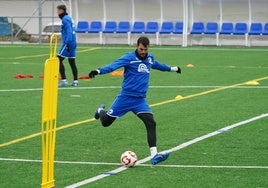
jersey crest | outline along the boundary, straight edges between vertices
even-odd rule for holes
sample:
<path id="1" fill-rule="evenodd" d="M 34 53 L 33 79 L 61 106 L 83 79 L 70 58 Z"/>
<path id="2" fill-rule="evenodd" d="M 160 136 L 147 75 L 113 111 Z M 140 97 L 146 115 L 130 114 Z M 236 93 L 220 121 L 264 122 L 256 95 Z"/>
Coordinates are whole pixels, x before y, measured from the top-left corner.
<path id="1" fill-rule="evenodd" d="M 139 64 L 138 68 L 138 72 L 150 73 L 150 72 L 146 65 L 142 63 L 140 64 Z"/>

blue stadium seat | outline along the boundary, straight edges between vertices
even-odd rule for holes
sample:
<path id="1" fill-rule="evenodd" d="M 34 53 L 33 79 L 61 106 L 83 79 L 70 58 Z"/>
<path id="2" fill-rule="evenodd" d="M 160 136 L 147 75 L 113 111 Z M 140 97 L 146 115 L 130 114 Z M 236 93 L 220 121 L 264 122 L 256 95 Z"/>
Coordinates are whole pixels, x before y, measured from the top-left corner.
<path id="1" fill-rule="evenodd" d="M 120 23 L 119 21 L 118 27 L 116 33 L 126 33 L 130 32 L 131 28 L 130 27 L 130 23 L 127 21 L 121 21 Z"/>
<path id="2" fill-rule="evenodd" d="M 262 34 L 264 35 L 268 35 L 268 24 L 267 22 L 264 26 L 264 30 Z"/>
<path id="3" fill-rule="evenodd" d="M 4 23 L 0 24 L 0 36 L 6 36 L 11 35 L 11 30 L 8 24 L 7 23 Z"/>
<path id="4" fill-rule="evenodd" d="M 208 22 L 206 26 L 205 32 L 203 33 L 208 34 L 217 34 L 219 32 L 218 23 L 214 22 Z"/>
<path id="5" fill-rule="evenodd" d="M 88 30 L 89 33 L 98 33 L 102 32 L 102 23 L 99 21 L 92 21 Z"/>
<path id="6" fill-rule="evenodd" d="M 107 23 L 106 21 L 105 27 L 103 31 L 103 33 L 115 33 L 117 29 L 117 25 L 115 21 L 108 21 Z"/>
<path id="7" fill-rule="evenodd" d="M 177 22 L 176 21 L 175 26 L 173 33 L 176 34 L 182 34 L 183 32 L 183 22 Z"/>
<path id="8" fill-rule="evenodd" d="M 154 34 L 158 32 L 159 28 L 158 27 L 158 23 L 156 22 L 148 22 L 146 26 L 146 28 L 145 33 L 150 34 Z"/>
<path id="9" fill-rule="evenodd" d="M 191 34 L 200 34 L 204 33 L 204 23 L 202 22 L 195 22 L 194 24 L 193 22 L 193 26 L 192 29 Z"/>
<path id="10" fill-rule="evenodd" d="M 0 23 L 6 24 L 5 23 L 7 24 L 8 22 L 8 18 L 6 17 L 0 17 Z"/>
<path id="11" fill-rule="evenodd" d="M 248 34 L 251 35 L 261 35 L 263 31 L 263 28 L 261 23 L 252 23 L 250 27 L 250 30 Z"/>
<path id="12" fill-rule="evenodd" d="M 232 34 L 237 35 L 243 35 L 247 34 L 248 30 L 247 32 L 247 24 L 245 23 L 236 23 L 234 33 Z"/>
<path id="13" fill-rule="evenodd" d="M 161 27 L 160 34 L 169 34 L 173 33 L 173 23 L 171 22 L 163 22 Z"/>
<path id="14" fill-rule="evenodd" d="M 141 33 L 145 32 L 145 23 L 140 21 L 136 21 L 135 23 L 134 21 L 133 30 L 132 28 L 131 33 L 135 33 L 133 34 L 137 33 Z"/>
<path id="15" fill-rule="evenodd" d="M 231 23 L 223 23 L 221 29 L 220 34 L 225 35 L 229 35 L 233 33 L 233 24 Z"/>
<path id="16" fill-rule="evenodd" d="M 79 21 L 77 25 L 77 27 L 76 32 L 79 33 L 84 33 L 88 32 L 89 25 L 87 21 Z"/>

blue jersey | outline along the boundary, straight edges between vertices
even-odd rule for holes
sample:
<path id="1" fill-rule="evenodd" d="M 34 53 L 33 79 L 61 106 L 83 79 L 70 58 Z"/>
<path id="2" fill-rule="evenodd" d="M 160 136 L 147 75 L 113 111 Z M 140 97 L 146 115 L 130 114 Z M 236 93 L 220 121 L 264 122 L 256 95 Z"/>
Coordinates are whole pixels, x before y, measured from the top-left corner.
<path id="1" fill-rule="evenodd" d="M 151 69 L 156 69 L 162 71 L 171 71 L 171 67 L 168 66 L 164 64 L 162 64 L 154 60 L 154 58 L 152 54 L 148 53 L 146 60 L 142 60 L 137 57 L 135 52 L 129 52 L 117 60 L 106 66 L 99 68 L 100 74 L 106 74 L 111 72 L 122 67 L 124 68 L 124 79 L 122 84 L 122 88 L 121 95 L 124 95 L 136 97 L 142 97 L 142 98 L 146 97 L 146 94 L 148 90 L 149 84 L 149 78 Z"/>
<path id="2" fill-rule="evenodd" d="M 62 19 L 62 26 L 61 30 L 62 36 L 62 41 L 63 45 L 69 44 L 68 45 L 71 47 L 76 46 L 76 42 L 75 27 L 74 21 L 72 19 L 69 15 L 65 15 Z"/>
<path id="3" fill-rule="evenodd" d="M 62 36 L 62 45 L 58 53 L 58 56 L 66 58 L 75 58 L 76 56 L 76 41 L 75 26 L 74 22 L 71 17 L 66 14 L 62 18 L 62 26 L 61 30 Z"/>

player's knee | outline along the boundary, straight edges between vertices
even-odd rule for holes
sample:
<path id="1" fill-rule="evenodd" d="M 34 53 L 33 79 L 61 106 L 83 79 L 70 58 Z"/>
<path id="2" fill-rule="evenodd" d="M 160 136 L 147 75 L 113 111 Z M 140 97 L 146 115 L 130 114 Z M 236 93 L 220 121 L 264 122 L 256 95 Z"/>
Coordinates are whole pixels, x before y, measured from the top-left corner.
<path id="1" fill-rule="evenodd" d="M 101 115 L 100 118 L 101 122 L 103 127 L 108 127 L 113 123 L 116 118 L 108 116 L 107 114 L 99 114 Z"/>
<path id="2" fill-rule="evenodd" d="M 156 123 L 152 114 L 150 113 L 141 113 L 143 114 L 139 114 L 138 116 L 144 123 L 148 129 L 154 128 L 156 127 Z"/>
<path id="3" fill-rule="evenodd" d="M 101 121 L 103 127 L 108 127 L 113 123 L 108 121 L 103 120 L 105 121 Z"/>

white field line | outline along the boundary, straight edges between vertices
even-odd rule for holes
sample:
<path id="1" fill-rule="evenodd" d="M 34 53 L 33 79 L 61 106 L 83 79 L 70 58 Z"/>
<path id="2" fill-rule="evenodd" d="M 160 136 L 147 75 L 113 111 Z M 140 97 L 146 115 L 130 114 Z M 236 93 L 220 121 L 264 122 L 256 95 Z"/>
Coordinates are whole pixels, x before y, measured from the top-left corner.
<path id="1" fill-rule="evenodd" d="M 214 165 L 210 166 L 211 165 L 156 165 L 156 167 L 174 168 L 211 168 L 224 169 L 222 168 L 229 169 L 268 169 L 268 166 L 223 166 L 219 165 L 221 166 Z M 141 164 L 138 166 L 148 166 L 152 167 L 152 165 L 146 164 Z"/>
<path id="2" fill-rule="evenodd" d="M 212 88 L 216 88 L 227 87 L 225 86 L 150 86 L 150 89 L 195 89 Z M 122 87 L 120 86 L 97 86 L 95 87 L 77 87 L 75 88 L 73 87 L 59 88 L 59 90 L 81 90 L 100 89 L 119 89 Z M 23 88 L 21 89 L 4 89 L 0 90 L 0 92 L 22 92 L 37 91 L 41 91 L 44 89 L 42 88 Z M 238 87 L 234 87 L 231 89 L 268 89 L 268 86 L 236 86 Z"/>
<path id="3" fill-rule="evenodd" d="M 157 165 L 153 167 L 175 168 L 216 168 L 220 169 L 224 168 L 229 169 L 268 169 L 268 166 L 231 166 L 213 165 Z M 117 163 L 99 162 L 93 162 L 75 161 L 55 161 L 55 163 L 60 164 L 82 165 L 97 165 L 118 166 L 122 166 L 122 164 L 121 163 Z M 43 161 L 41 160 L 20 159 L 4 158 L 0 158 L 0 161 L 22 162 L 35 163 L 40 163 Z M 152 167 L 152 165 L 150 164 L 139 164 L 139 166 L 146 167 Z"/>
<path id="4" fill-rule="evenodd" d="M 267 114 L 263 114 L 246 120 L 230 125 L 218 130 L 207 134 L 189 141 L 172 148 L 162 152 L 173 152 L 178 151 L 182 149 L 198 142 L 202 141 L 206 139 L 225 132 L 232 129 L 242 125 L 248 124 L 249 123 L 263 118 L 268 117 L 268 112 Z M 124 167 L 120 167 L 118 168 L 113 170 L 105 174 L 98 175 L 73 184 L 66 187 L 67 188 L 76 188 L 93 182 L 117 173 L 118 173 L 128 169 Z M 136 165 L 140 165 L 146 162 L 150 161 L 150 157 L 147 157 L 143 159 L 138 161 Z"/>

